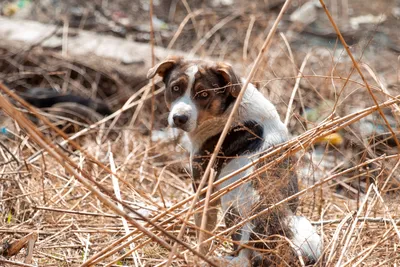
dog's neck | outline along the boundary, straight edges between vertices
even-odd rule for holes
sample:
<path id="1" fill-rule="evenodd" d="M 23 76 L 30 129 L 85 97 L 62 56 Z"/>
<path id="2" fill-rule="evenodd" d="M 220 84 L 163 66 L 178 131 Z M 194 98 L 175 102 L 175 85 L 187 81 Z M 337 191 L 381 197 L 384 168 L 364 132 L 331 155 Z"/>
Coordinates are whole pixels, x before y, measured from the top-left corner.
<path id="1" fill-rule="evenodd" d="M 227 134 L 217 155 L 216 161 L 214 163 L 213 167 L 216 171 L 218 176 L 224 165 L 229 163 L 230 161 L 239 157 L 250 155 L 262 149 L 263 145 L 263 127 L 255 121 L 248 121 L 241 125 L 232 126 L 230 130 Z M 220 139 L 221 133 L 217 133 L 217 134 L 208 138 L 201 146 L 196 152 L 192 153 L 191 161 L 192 173 L 194 180 L 199 179 L 208 164 L 211 155 L 214 151 L 218 141 Z"/>
<path id="2" fill-rule="evenodd" d="M 226 114 L 225 114 L 221 117 L 215 118 L 204 123 L 198 127 L 196 131 L 191 133 L 187 133 L 192 145 L 192 149 L 191 153 L 195 153 L 200 149 L 204 142 L 206 142 L 208 139 L 221 133 L 226 123 L 227 118 L 230 114 L 228 113 Z"/>
<path id="3" fill-rule="evenodd" d="M 249 121 L 255 122 L 263 127 L 264 132 L 262 137 L 264 140 L 264 149 L 273 145 L 281 143 L 287 140 L 288 136 L 286 127 L 282 123 L 274 105 L 269 101 L 257 90 L 253 84 L 249 83 L 248 87 L 240 104 L 239 108 L 234 117 L 231 127 L 232 128 L 245 124 Z M 196 131 L 187 134 L 191 142 L 192 146 L 191 154 L 202 153 L 200 150 L 203 144 L 210 138 L 220 134 L 224 128 L 230 113 L 231 113 L 234 103 L 232 103 L 230 107 L 220 116 L 208 121 L 197 127 Z"/>

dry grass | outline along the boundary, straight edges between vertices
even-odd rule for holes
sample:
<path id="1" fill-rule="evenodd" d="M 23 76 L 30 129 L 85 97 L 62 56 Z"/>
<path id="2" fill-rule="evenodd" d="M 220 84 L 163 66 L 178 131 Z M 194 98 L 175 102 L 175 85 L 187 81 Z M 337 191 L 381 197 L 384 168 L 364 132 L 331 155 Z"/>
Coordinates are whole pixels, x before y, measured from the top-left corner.
<path id="1" fill-rule="evenodd" d="M 79 132 L 68 136 L 52 126 L 43 114 L 20 103 L 16 97 L 5 97 L 11 93 L 2 85 L 0 103 L 3 110 L 1 127 L 9 129 L 0 139 L 0 241 L 7 252 L 6 246 L 35 232 L 38 238 L 32 247 L 26 246 L 13 257 L 0 257 L 0 265 L 12 266 L 20 263 L 24 266 L 88 266 L 93 263 L 102 266 L 156 266 L 166 262 L 175 242 L 179 252 L 172 262 L 172 266 L 192 266 L 200 260 L 195 256 L 197 249 L 196 229 L 191 214 L 202 210 L 204 201 L 190 208 L 194 195 L 187 172 L 188 155 L 174 140 L 152 141 L 142 127 L 152 129 L 152 114 L 149 103 L 151 86 L 146 84 L 122 109 L 118 105 L 122 93 L 114 89 L 115 94 L 106 95 L 119 110 L 114 114 L 91 126 L 79 126 Z M 400 175 L 399 171 L 400 157 L 396 139 L 400 130 L 398 63 L 392 51 L 380 50 L 379 57 L 368 52 L 372 42 L 368 40 L 366 46 L 356 46 L 346 52 L 339 40 L 334 47 L 297 47 L 286 32 L 283 37 L 275 36 L 270 50 L 260 65 L 253 81 L 258 83 L 262 92 L 276 104 L 283 120 L 288 113 L 288 126 L 294 139 L 268 151 L 261 159 L 276 159 L 244 179 L 211 194 L 210 201 L 220 197 L 227 191 L 251 179 L 290 155 L 295 155 L 298 160 L 296 166 L 301 178 L 301 191 L 293 197 L 300 196 L 301 203 L 297 213 L 309 217 L 323 237 L 325 245 L 324 262 L 316 265 L 337 266 L 391 266 L 400 263 L 400 233 L 398 227 L 400 221 L 399 194 Z M 221 19 L 216 29 L 207 18 L 207 12 L 202 15 L 193 9 L 182 24 L 173 40 L 176 46 L 187 50 L 188 33 L 183 30 L 190 21 L 196 29 L 197 38 L 191 42 L 198 54 L 220 56 L 224 47 L 237 51 L 230 57 L 246 64 L 255 60 L 267 32 L 254 36 L 250 31 L 260 32 L 261 23 L 254 20 L 262 15 L 256 12 L 250 16 L 242 11 Z M 83 82 L 98 80 L 98 89 L 118 87 L 123 81 L 83 66 L 75 66 L 46 54 L 47 62 L 59 62 L 58 69 L 42 64 L 43 70 L 25 77 L 21 66 L 33 69 L 38 62 L 37 51 L 26 51 L 27 58 L 23 59 L 3 49 L 1 62 L 2 78 L 13 85 L 42 84 L 46 81 L 66 87 L 73 85 L 76 91 L 89 92 L 93 83 Z M 222 223 L 213 234 L 214 249 L 205 259 L 231 252 L 229 233 L 235 228 L 226 229 Z M 156 99 L 154 130 L 159 130 L 163 125 L 157 118 L 166 117 L 161 96 Z M 222 40 L 218 34 L 226 26 L 228 36 L 234 28 L 240 29 L 233 44 Z M 334 144 L 321 144 L 321 138 L 333 133 L 339 133 L 345 141 Z M 20 111 L 28 110 L 42 121 L 35 125 L 24 117 Z M 384 134 L 363 134 L 367 126 L 386 129 Z M 316 112 L 315 120 L 302 115 L 307 107 Z M 254 216 L 267 212 L 291 199 L 286 199 Z M 181 242 L 177 243 L 176 237 L 183 227 Z M 159 96 L 162 94 L 162 87 L 154 92 Z M 64 74 L 66 69 L 70 71 L 67 81 Z M 71 75 L 71 69 L 79 70 L 76 75 Z M 17 68 L 12 62 L 21 62 Z M 32 256 L 24 255 L 27 249 Z M 112 121 L 119 117 L 118 124 Z M 27 258 L 29 263 L 22 264 Z"/>

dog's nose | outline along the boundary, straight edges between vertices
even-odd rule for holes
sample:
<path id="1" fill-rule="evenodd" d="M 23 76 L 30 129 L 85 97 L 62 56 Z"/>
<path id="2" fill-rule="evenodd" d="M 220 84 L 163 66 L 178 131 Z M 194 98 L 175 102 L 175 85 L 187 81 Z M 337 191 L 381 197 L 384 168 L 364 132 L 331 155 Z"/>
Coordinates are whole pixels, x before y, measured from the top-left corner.
<path id="1" fill-rule="evenodd" d="M 180 127 L 184 125 L 188 120 L 188 116 L 187 115 L 183 115 L 175 114 L 174 116 L 173 114 L 173 119 L 175 126 Z"/>

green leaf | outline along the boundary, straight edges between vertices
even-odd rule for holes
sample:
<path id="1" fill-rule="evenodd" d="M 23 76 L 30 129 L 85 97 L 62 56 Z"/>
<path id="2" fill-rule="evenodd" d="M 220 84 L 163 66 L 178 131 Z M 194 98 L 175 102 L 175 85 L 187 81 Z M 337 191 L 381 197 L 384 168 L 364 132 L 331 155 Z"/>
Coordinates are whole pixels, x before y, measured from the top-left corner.
<path id="1" fill-rule="evenodd" d="M 7 224 L 10 224 L 12 219 L 12 215 L 11 211 L 9 211 L 7 217 Z"/>

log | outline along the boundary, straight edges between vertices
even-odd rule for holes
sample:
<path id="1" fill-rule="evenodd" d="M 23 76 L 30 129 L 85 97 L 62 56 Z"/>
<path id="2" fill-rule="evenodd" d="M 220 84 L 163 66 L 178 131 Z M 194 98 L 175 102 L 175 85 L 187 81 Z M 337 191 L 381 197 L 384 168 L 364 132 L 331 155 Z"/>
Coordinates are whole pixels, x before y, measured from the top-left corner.
<path id="1" fill-rule="evenodd" d="M 55 25 L 50 25 L 28 20 L 12 19 L 0 16 L 0 47 L 18 52 L 16 49 L 26 51 L 36 47 L 40 47 L 44 49 L 50 49 L 59 53 L 59 56 L 66 59 L 108 74 L 116 74 L 133 88 L 137 87 L 147 81 L 146 76 L 148 70 L 151 66 L 151 46 L 148 44 L 135 42 L 114 36 L 96 33 L 84 30 L 72 29 L 68 29 Z M 181 51 L 171 50 L 156 46 L 154 50 L 156 61 L 162 60 L 169 55 L 176 55 L 189 56 Z M 242 66 L 235 66 L 235 68 L 240 71 Z"/>
<path id="2" fill-rule="evenodd" d="M 26 51 L 35 47 L 40 47 L 44 49 L 51 49 L 67 60 L 72 61 L 105 73 L 115 73 L 132 86 L 133 88 L 147 80 L 146 77 L 147 71 L 151 66 L 151 46 L 147 44 L 130 41 L 109 35 L 97 34 L 86 30 L 68 29 L 68 34 L 63 33 L 63 28 L 55 25 L 49 25 L 33 21 L 11 19 L 0 16 L 0 47 L 16 52 L 20 50 Z M 155 55 L 157 60 L 160 60 L 171 54 L 179 55 L 183 55 L 180 51 L 169 50 L 159 47 L 155 47 Z"/>

